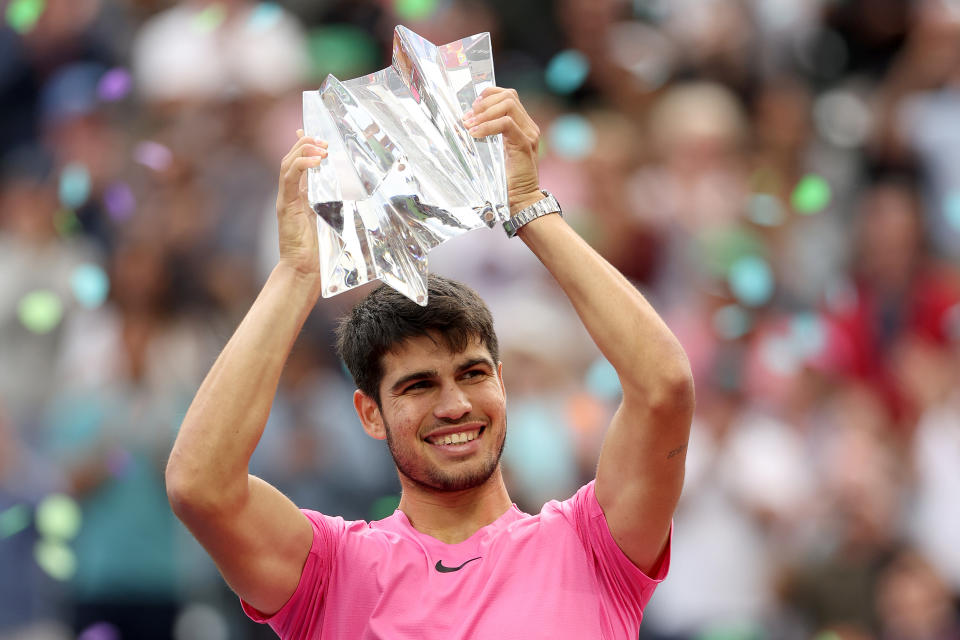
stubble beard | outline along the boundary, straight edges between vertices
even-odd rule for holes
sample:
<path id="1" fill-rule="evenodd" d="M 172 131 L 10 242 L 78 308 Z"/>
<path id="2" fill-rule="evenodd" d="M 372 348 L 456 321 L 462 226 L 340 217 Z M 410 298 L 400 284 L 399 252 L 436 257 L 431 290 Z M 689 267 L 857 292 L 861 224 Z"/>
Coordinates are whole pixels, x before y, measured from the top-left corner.
<path id="1" fill-rule="evenodd" d="M 429 490 L 445 492 L 456 492 L 474 488 L 487 482 L 497 469 L 505 443 L 505 436 L 501 441 L 495 456 L 485 458 L 478 468 L 476 460 L 463 463 L 464 469 L 448 472 L 432 464 L 424 457 L 417 461 L 413 453 L 401 451 L 392 435 L 392 429 L 385 421 L 386 438 L 389 451 L 400 474 L 421 487 Z M 483 435 L 489 435 L 489 426 Z"/>

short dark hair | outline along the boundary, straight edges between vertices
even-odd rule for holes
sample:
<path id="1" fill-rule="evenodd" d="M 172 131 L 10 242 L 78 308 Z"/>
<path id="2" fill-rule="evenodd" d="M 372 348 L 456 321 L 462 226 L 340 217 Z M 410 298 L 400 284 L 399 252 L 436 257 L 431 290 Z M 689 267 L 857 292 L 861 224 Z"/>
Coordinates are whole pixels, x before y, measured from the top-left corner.
<path id="1" fill-rule="evenodd" d="M 447 348 L 454 352 L 464 351 L 471 339 L 478 338 L 490 353 L 494 363 L 499 362 L 499 348 L 490 311 L 478 294 L 465 284 L 432 273 L 428 278 L 428 304 L 422 307 L 389 286 L 381 285 L 355 305 L 349 313 L 342 317 L 336 330 L 336 349 L 360 390 L 380 403 L 379 387 L 384 375 L 382 357 L 406 339 L 426 335 L 436 332 Z"/>

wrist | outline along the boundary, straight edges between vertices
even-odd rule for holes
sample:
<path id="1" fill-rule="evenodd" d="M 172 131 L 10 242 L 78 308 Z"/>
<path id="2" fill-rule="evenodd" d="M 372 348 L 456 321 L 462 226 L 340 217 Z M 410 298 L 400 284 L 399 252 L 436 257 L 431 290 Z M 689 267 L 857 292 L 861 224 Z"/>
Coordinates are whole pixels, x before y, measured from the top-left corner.
<path id="1" fill-rule="evenodd" d="M 283 282 L 285 286 L 290 287 L 295 291 L 302 292 L 315 300 L 319 297 L 322 287 L 321 278 L 319 272 L 308 272 L 300 269 L 281 260 L 277 264 L 273 270 L 272 276 Z"/>
<path id="2" fill-rule="evenodd" d="M 510 206 L 510 212 L 511 216 L 545 198 L 546 196 L 543 191 L 537 189 L 537 190 L 525 193 L 519 196 L 509 198 Z"/>

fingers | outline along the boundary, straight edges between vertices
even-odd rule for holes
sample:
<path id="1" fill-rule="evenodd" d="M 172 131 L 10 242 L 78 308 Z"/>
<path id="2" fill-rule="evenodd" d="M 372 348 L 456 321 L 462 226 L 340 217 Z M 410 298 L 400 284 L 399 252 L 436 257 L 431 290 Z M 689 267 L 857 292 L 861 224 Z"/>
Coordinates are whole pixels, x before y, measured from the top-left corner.
<path id="1" fill-rule="evenodd" d="M 504 116 L 478 124 L 470 129 L 470 134 L 475 137 L 482 137 L 502 133 L 506 142 L 513 145 L 536 147 L 536 138 L 527 135 L 512 116 L 508 115 Z"/>
<path id="2" fill-rule="evenodd" d="M 328 154 L 328 143 L 320 139 L 305 136 L 303 129 L 297 130 L 298 139 L 286 156 L 282 160 L 280 169 L 281 197 L 283 199 L 295 197 L 299 190 L 301 176 L 309 168 L 319 166 Z"/>
<path id="3" fill-rule="evenodd" d="M 474 103 L 471 109 L 464 116 L 464 122 L 473 136 L 480 137 L 500 133 L 512 137 L 514 143 L 522 142 L 516 135 L 522 135 L 530 143 L 537 143 L 540 135 L 539 128 L 523 107 L 516 90 L 497 87 L 488 87 Z M 517 126 L 512 126 L 501 119 L 505 117 L 511 119 Z"/>

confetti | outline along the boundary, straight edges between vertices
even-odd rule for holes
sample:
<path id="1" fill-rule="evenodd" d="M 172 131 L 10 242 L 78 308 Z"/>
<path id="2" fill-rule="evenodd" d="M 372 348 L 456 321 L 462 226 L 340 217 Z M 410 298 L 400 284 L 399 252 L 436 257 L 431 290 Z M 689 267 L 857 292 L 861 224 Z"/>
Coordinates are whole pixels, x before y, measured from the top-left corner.
<path id="1" fill-rule="evenodd" d="M 71 288 L 78 302 L 83 306 L 90 309 L 97 308 L 105 302 L 109 289 L 109 278 L 100 266 L 88 263 L 78 266 L 71 275 Z"/>
<path id="2" fill-rule="evenodd" d="M 29 293 L 22 298 L 18 306 L 18 316 L 21 322 L 29 331 L 39 334 L 45 334 L 57 327 L 63 317 L 63 306 L 57 294 L 49 290 L 40 289 Z"/>
<path id="3" fill-rule="evenodd" d="M 51 494 L 43 499 L 37 507 L 36 514 L 36 528 L 41 535 L 48 539 L 64 541 L 74 538 L 79 531 L 81 524 L 81 509 L 75 500 L 63 494 Z"/>
<path id="4" fill-rule="evenodd" d="M 549 144 L 554 153 L 564 158 L 572 160 L 583 158 L 591 153 L 595 145 L 595 134 L 592 126 L 586 118 L 575 114 L 568 114 L 559 117 L 551 124 L 548 133 Z"/>
<path id="5" fill-rule="evenodd" d="M 587 59 L 580 51 L 569 49 L 558 53 L 549 61 L 545 73 L 545 80 L 548 87 L 556 93 L 564 95 L 572 93 L 581 87 L 589 74 L 590 67 Z"/>
<path id="6" fill-rule="evenodd" d="M 832 197 L 830 185 L 824 178 L 814 174 L 808 174 L 801 179 L 796 186 L 791 197 L 792 206 L 797 212 L 808 215 L 820 212 L 828 206 Z"/>

